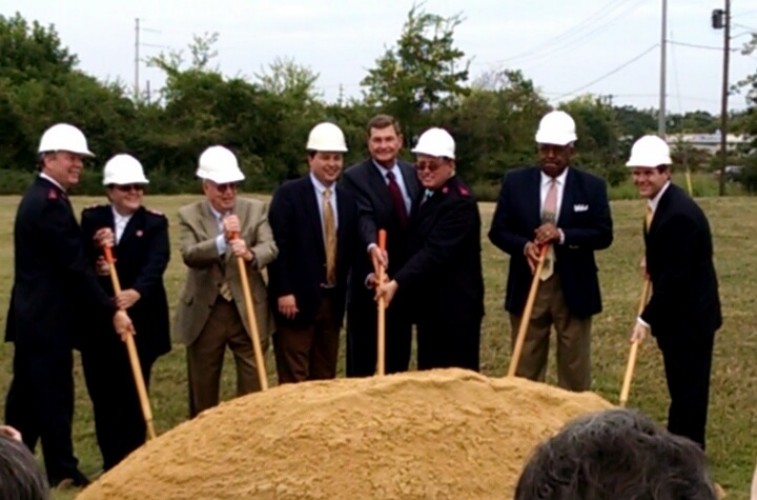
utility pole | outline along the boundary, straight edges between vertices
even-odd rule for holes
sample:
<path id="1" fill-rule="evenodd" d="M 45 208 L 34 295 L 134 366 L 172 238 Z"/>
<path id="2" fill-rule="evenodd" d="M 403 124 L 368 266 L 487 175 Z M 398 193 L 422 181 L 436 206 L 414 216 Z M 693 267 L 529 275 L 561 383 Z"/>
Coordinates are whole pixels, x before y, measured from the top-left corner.
<path id="1" fill-rule="evenodd" d="M 139 42 L 140 34 L 140 19 L 135 17 L 135 48 L 134 71 L 134 98 L 135 104 L 139 99 L 140 94 L 139 83 L 139 54 L 140 40 Z"/>
<path id="2" fill-rule="evenodd" d="M 720 145 L 721 163 L 719 189 L 719 195 L 724 197 L 726 184 L 727 145 L 728 125 L 729 66 L 730 42 L 730 0 L 725 0 L 725 8 L 722 14 L 722 24 L 724 31 L 723 73 L 722 80 L 721 109 Z"/>
<path id="3" fill-rule="evenodd" d="M 659 102 L 658 125 L 658 136 L 665 140 L 666 128 L 666 41 L 667 19 L 667 0 L 662 0 L 661 42 L 660 43 L 661 48 L 660 63 L 660 79 Z"/>

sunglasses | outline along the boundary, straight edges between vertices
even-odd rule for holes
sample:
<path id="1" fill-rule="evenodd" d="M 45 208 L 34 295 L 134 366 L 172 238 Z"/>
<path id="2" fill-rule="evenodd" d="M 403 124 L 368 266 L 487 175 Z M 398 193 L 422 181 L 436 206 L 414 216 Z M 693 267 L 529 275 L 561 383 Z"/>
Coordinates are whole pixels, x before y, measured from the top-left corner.
<path id="1" fill-rule="evenodd" d="M 432 173 L 436 171 L 441 167 L 442 163 L 437 161 L 431 161 L 427 162 L 416 162 L 415 169 L 420 172 L 427 170 Z"/>
<path id="2" fill-rule="evenodd" d="M 225 193 L 228 191 L 237 191 L 238 187 L 238 183 L 224 183 L 222 184 L 215 184 L 215 188 L 221 193 Z"/>
<path id="3" fill-rule="evenodd" d="M 144 185 L 140 184 L 129 184 L 127 185 L 117 185 L 116 184 L 115 189 L 121 192 L 130 192 L 134 191 L 136 192 L 140 192 L 144 191 Z"/>

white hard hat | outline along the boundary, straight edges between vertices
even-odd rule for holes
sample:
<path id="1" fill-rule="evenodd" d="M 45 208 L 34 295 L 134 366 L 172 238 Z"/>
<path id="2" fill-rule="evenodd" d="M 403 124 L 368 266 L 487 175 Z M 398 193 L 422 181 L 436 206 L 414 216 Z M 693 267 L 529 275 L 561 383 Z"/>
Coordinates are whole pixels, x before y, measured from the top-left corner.
<path id="1" fill-rule="evenodd" d="M 343 153 L 348 151 L 344 135 L 341 129 L 335 124 L 328 122 L 322 122 L 313 127 L 309 134 L 306 150 L 311 151 L 334 152 L 341 152 Z"/>
<path id="2" fill-rule="evenodd" d="M 435 157 L 443 157 L 451 159 L 455 159 L 455 142 L 451 135 L 444 129 L 435 127 L 427 130 L 420 136 L 416 145 L 411 152 L 415 154 L 423 154 Z"/>
<path id="3" fill-rule="evenodd" d="M 564 111 L 551 111 L 541 118 L 535 137 L 536 142 L 540 144 L 549 144 L 565 146 L 577 140 L 575 123 L 572 117 Z"/>
<path id="4" fill-rule="evenodd" d="M 654 135 L 645 135 L 637 140 L 632 146 L 630 158 L 626 164 L 629 167 L 640 167 L 655 168 L 661 165 L 671 165 L 670 149 L 667 143 L 659 137 Z"/>
<path id="5" fill-rule="evenodd" d="M 42 153 L 60 151 L 65 151 L 85 156 L 95 157 L 95 156 L 88 148 L 87 141 L 81 130 L 72 125 L 64 123 L 58 123 L 48 128 L 43 134 L 39 144 L 38 153 Z"/>
<path id="6" fill-rule="evenodd" d="M 149 180 L 145 177 L 142 165 L 137 159 L 130 155 L 126 154 L 118 154 L 109 159 L 104 168 L 103 177 L 103 185 L 107 186 L 110 185 L 148 184 Z"/>
<path id="7" fill-rule="evenodd" d="M 218 184 L 223 184 L 242 181 L 245 177 L 239 167 L 236 156 L 228 149 L 222 146 L 215 145 L 207 148 L 199 157 L 199 163 L 196 175 L 202 179 L 206 179 L 214 182 Z"/>

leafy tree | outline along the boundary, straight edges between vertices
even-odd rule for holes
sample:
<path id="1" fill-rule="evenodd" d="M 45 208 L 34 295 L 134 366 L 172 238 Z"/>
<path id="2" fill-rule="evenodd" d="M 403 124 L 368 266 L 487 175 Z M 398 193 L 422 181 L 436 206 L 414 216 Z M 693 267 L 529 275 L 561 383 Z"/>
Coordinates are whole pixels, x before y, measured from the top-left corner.
<path id="1" fill-rule="evenodd" d="M 385 54 L 376 60 L 376 65 L 360 83 L 367 89 L 366 96 L 368 104 L 381 107 L 401 121 L 411 136 L 420 132 L 420 128 L 429 122 L 423 117 L 440 107 L 448 106 L 458 102 L 460 97 L 469 94 L 469 89 L 463 85 L 468 79 L 469 62 L 463 62 L 464 52 L 454 46 L 454 29 L 463 21 L 460 15 L 445 17 L 425 12 L 420 6 L 414 5 L 409 12 L 400 37 L 395 47 L 386 50 Z"/>

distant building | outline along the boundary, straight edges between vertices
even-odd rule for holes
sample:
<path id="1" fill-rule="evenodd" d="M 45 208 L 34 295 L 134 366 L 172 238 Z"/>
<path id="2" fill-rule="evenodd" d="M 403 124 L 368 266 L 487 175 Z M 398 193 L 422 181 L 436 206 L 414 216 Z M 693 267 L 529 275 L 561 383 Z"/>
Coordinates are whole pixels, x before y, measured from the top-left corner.
<path id="1" fill-rule="evenodd" d="M 693 133 L 671 134 L 666 137 L 666 142 L 672 147 L 680 145 L 687 145 L 697 149 L 705 151 L 712 155 L 716 155 L 720 150 L 721 133 L 717 131 L 711 134 L 701 133 Z M 726 139 L 726 147 L 728 151 L 742 150 L 749 145 L 751 138 L 745 135 L 727 134 Z"/>

